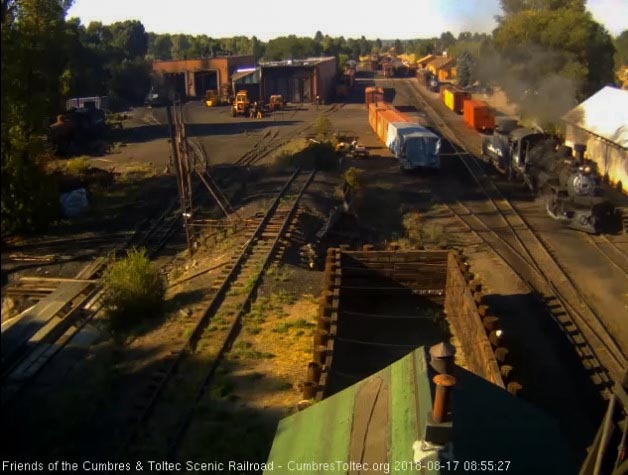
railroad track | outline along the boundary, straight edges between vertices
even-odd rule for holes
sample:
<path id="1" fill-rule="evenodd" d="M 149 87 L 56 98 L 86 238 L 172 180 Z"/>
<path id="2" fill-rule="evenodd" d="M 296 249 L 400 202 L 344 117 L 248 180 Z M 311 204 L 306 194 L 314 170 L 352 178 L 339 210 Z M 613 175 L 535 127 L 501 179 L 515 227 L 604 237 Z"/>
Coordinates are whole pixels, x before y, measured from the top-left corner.
<path id="1" fill-rule="evenodd" d="M 627 361 L 626 356 L 604 324 L 602 320 L 581 296 L 571 279 L 540 237 L 504 195 L 491 178 L 487 175 L 477 159 L 462 146 L 459 138 L 423 97 L 417 85 L 411 83 L 419 102 L 451 144 L 455 155 L 459 158 L 480 192 L 486 197 L 486 201 L 474 201 L 463 204 L 458 201 L 457 206 L 462 206 L 462 212 L 456 210 L 454 205 L 449 209 L 472 229 L 509 264 L 530 289 L 542 297 L 552 316 L 574 347 L 593 381 L 607 397 L 613 379 L 620 378 Z M 480 224 L 481 230 L 473 226 L 472 221 Z"/>
<path id="2" fill-rule="evenodd" d="M 15 320 L 4 326 L 2 335 L 3 349 L 0 377 L 2 384 L 2 405 L 10 403 L 24 388 L 52 359 L 68 342 L 92 320 L 102 308 L 103 289 L 100 281 L 109 260 L 105 258 L 98 258 L 79 272 L 74 279 L 29 279 L 7 292 L 41 297 L 41 300 Z M 171 199 L 161 214 L 152 219 L 146 219 L 139 223 L 131 237 L 113 249 L 112 254 L 118 256 L 133 248 L 144 248 L 150 258 L 155 257 L 177 230 L 181 222 L 177 199 Z"/>
<path id="3" fill-rule="evenodd" d="M 134 406 L 128 421 L 132 428 L 128 438 L 121 448 L 122 455 L 135 457 L 152 446 L 155 454 L 174 453 L 185 434 L 198 403 L 210 385 L 221 359 L 230 349 L 242 326 L 242 317 L 248 310 L 263 275 L 276 252 L 281 239 L 293 220 L 302 194 L 313 179 L 315 172 L 306 175 L 298 169 L 283 187 L 241 250 L 222 271 L 221 279 L 213 283 L 211 295 L 206 299 L 207 307 L 197 319 L 191 318 L 183 332 L 189 336 L 181 341 L 177 350 L 170 352 L 153 374 L 148 385 Z M 210 322 L 219 325 L 212 331 L 206 331 Z M 186 408 L 181 417 L 173 416 L 182 407 Z"/>
<path id="4" fill-rule="evenodd" d="M 311 122 L 284 135 L 280 135 L 278 129 L 274 133 L 266 134 L 248 151 L 237 160 L 235 164 L 241 166 L 249 166 L 253 165 L 280 147 L 285 145 L 311 128 Z M 322 115 L 331 115 L 344 107 L 344 103 L 337 103 L 321 111 Z"/>
<path id="5" fill-rule="evenodd" d="M 5 329 L 3 327 L 3 346 L 11 348 L 7 357 L 3 351 L 0 379 L 3 383 L 2 394 L 2 405 L 9 403 L 80 330 L 84 328 L 101 309 L 102 288 L 98 282 L 106 266 L 106 259 L 98 259 L 87 267 L 77 275 L 74 282 L 59 283 L 60 282 L 30 283 L 15 292 L 41 297 L 43 306 L 46 298 L 55 299 L 54 308 L 47 308 L 45 316 L 38 321 L 28 322 L 28 332 L 21 332 L 6 346 Z M 131 248 L 145 248 L 149 257 L 154 258 L 180 228 L 182 222 L 177 199 L 172 199 L 161 214 L 152 220 L 145 220 L 138 224 L 134 234 L 113 252 L 118 255 Z M 259 143 L 238 162 L 239 167 L 253 164 L 308 129 L 310 123 L 283 137 L 278 137 L 279 131 L 266 135 L 266 143 Z M 204 160 L 207 166 L 207 158 L 201 143 L 196 144 L 188 142 L 199 160 Z M 9 337 L 15 334 L 19 321 L 13 321 L 6 327 Z M 329 114 L 341 108 L 344 104 L 335 104 L 322 113 Z M 182 106 L 176 119 L 181 126 L 184 122 L 184 110 Z M 198 190 L 202 183 L 196 183 L 194 190 Z M 10 329 L 15 325 L 16 329 Z"/>
<path id="6" fill-rule="evenodd" d="M 108 259 L 98 258 L 81 270 L 74 279 L 39 279 L 35 281 L 27 279 L 26 293 L 29 286 L 36 286 L 34 293 L 41 288 L 42 283 L 47 287 L 41 301 L 36 304 L 20 319 L 3 329 L 3 354 L 0 380 L 2 384 L 2 405 L 10 403 L 14 398 L 52 359 L 68 342 L 92 320 L 102 308 L 102 287 L 100 280 L 106 268 Z M 165 211 L 151 222 L 144 222 L 126 243 L 114 250 L 114 254 L 121 255 L 128 249 L 141 247 L 145 248 L 149 257 L 154 257 L 173 234 L 179 221 L 175 206 L 171 203 Z"/>
<path id="7" fill-rule="evenodd" d="M 605 258 L 626 277 L 628 277 L 628 255 L 622 251 L 620 247 L 606 236 L 602 234 L 598 235 L 592 235 L 586 234 L 588 240 L 598 251 Z"/>

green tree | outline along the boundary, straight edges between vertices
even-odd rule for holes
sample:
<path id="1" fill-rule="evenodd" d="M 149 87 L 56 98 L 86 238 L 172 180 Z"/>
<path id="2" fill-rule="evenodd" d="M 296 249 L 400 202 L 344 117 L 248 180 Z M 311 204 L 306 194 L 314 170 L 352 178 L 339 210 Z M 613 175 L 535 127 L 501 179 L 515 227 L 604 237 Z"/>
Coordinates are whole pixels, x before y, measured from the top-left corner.
<path id="1" fill-rule="evenodd" d="M 360 47 L 360 55 L 366 55 L 370 54 L 372 47 L 372 43 L 365 38 L 365 36 L 362 36 L 359 41 Z"/>
<path id="2" fill-rule="evenodd" d="M 253 36 L 251 40 L 252 45 L 251 45 L 253 57 L 257 65 L 257 60 L 262 57 L 263 53 L 263 43 L 255 36 Z"/>
<path id="3" fill-rule="evenodd" d="M 469 32 L 461 32 L 458 36 L 458 41 L 468 41 L 473 39 L 472 34 Z"/>
<path id="4" fill-rule="evenodd" d="M 148 36 L 142 23 L 136 20 L 126 20 L 128 21 L 114 23 L 109 27 L 112 33 L 112 42 L 113 46 L 123 53 L 127 59 L 143 58 L 146 54 L 148 46 Z"/>
<path id="5" fill-rule="evenodd" d="M 61 101 L 62 76 L 66 67 L 66 31 L 65 15 L 70 2 L 50 0 L 23 0 L 19 2 L 2 1 L 1 50 L 1 144 L 0 148 L 2 188 L 1 200 L 2 220 L 2 234 L 37 230 L 46 225 L 58 209 L 58 197 L 53 184 L 42 171 L 40 161 L 44 147 L 41 136 L 46 132 L 49 120 L 59 108 Z"/>
<path id="6" fill-rule="evenodd" d="M 314 41 L 321 43 L 323 39 L 323 35 L 321 31 L 317 31 L 314 37 Z"/>
<path id="7" fill-rule="evenodd" d="M 628 30 L 625 30 L 615 39 L 614 44 L 616 50 L 615 59 L 615 64 L 617 68 L 628 64 Z"/>
<path id="8" fill-rule="evenodd" d="M 473 59 L 470 53 L 466 50 L 464 50 L 457 59 L 457 70 L 458 84 L 464 88 L 472 83 L 472 79 Z"/>
<path id="9" fill-rule="evenodd" d="M 155 59 L 160 60 L 168 60 L 172 58 L 172 49 L 173 45 L 172 40 L 169 34 L 161 34 L 157 35 L 153 34 L 149 34 L 148 53 L 151 56 Z"/>
<path id="10" fill-rule="evenodd" d="M 549 10 L 570 9 L 584 12 L 585 8 L 586 0 L 500 0 L 501 7 L 506 17 L 518 14 L 524 11 L 537 10 Z"/>
<path id="11" fill-rule="evenodd" d="M 440 47 L 441 49 L 445 50 L 455 43 L 456 40 L 452 33 L 448 31 L 442 33 L 440 39 Z"/>
<path id="12" fill-rule="evenodd" d="M 141 58 L 134 59 L 125 59 L 121 63 L 111 66 L 111 78 L 109 82 L 109 89 L 112 95 L 125 101 L 132 104 L 141 103 L 150 87 L 151 83 L 151 63 Z"/>
<path id="13" fill-rule="evenodd" d="M 172 48 L 171 53 L 173 59 L 184 59 L 187 57 L 188 51 L 191 45 L 188 36 L 181 34 L 172 35 L 171 39 L 172 43 Z"/>
<path id="14" fill-rule="evenodd" d="M 555 10 L 526 10 L 508 17 L 495 32 L 494 41 L 496 49 L 509 64 L 509 75 L 518 80 L 525 82 L 528 88 L 538 89 L 545 78 L 555 73 L 575 83 L 580 97 L 591 95 L 603 86 L 613 81 L 613 59 L 614 49 L 611 38 L 604 28 L 593 20 L 591 13 L 575 8 Z"/>
<path id="15" fill-rule="evenodd" d="M 268 42 L 264 56 L 268 60 L 275 60 L 298 59 L 320 55 L 322 46 L 311 38 L 303 37 L 298 37 L 293 35 L 276 38 Z"/>
<path id="16" fill-rule="evenodd" d="M 404 53 L 405 50 L 402 43 L 398 38 L 394 43 L 395 52 L 396 54 L 400 54 Z"/>

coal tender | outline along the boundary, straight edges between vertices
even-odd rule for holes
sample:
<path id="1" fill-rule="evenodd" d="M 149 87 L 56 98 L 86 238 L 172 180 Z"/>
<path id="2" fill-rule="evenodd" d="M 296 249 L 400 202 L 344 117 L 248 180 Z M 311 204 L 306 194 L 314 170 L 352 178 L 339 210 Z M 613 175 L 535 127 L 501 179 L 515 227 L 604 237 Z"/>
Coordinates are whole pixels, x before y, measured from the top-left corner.
<path id="1" fill-rule="evenodd" d="M 498 171 L 507 176 L 509 180 L 522 180 L 535 192 L 535 185 L 529 180 L 528 169 L 528 157 L 531 151 L 538 145 L 546 141 L 551 140 L 550 136 L 544 133 L 517 125 L 516 121 L 502 121 L 498 123 L 493 135 L 484 137 L 482 145 L 482 155 L 491 162 Z"/>

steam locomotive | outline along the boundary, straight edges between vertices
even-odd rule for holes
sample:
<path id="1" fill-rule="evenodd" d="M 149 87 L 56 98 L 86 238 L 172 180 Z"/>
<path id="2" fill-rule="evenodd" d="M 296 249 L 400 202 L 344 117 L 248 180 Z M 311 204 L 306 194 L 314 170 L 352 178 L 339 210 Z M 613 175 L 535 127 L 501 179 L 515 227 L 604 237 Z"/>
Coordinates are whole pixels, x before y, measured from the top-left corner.
<path id="1" fill-rule="evenodd" d="M 613 228 L 618 220 L 614 206 L 603 195 L 600 178 L 595 162 L 583 158 L 585 148 L 577 147 L 575 158 L 570 147 L 560 146 L 558 140 L 552 136 L 539 131 L 519 126 L 513 121 L 500 123 L 492 136 L 483 137 L 482 154 L 499 171 L 507 176 L 509 180 L 521 180 L 533 193 L 543 195 L 548 215 L 571 228 L 594 234 Z"/>

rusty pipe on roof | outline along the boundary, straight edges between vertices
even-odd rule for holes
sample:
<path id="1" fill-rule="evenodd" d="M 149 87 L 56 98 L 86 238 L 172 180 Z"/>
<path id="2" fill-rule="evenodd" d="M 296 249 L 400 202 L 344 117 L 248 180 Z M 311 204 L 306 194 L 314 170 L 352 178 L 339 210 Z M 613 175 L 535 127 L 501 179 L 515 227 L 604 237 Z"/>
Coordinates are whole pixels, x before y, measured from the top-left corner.
<path id="1" fill-rule="evenodd" d="M 436 388 L 433 409 L 433 415 L 432 415 L 434 422 L 439 423 L 444 422 L 448 409 L 449 397 L 451 390 L 455 385 L 456 381 L 455 377 L 448 374 L 439 374 L 433 378 Z"/>

